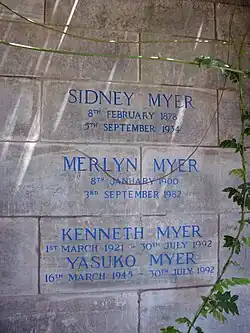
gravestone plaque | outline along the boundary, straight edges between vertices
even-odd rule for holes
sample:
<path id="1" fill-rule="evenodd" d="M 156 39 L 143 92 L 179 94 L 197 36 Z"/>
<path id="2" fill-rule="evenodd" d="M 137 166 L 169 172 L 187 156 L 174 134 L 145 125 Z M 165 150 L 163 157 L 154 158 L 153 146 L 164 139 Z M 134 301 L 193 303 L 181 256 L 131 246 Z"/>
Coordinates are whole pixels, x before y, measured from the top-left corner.
<path id="1" fill-rule="evenodd" d="M 41 268 L 40 273 L 41 289 L 43 293 L 82 291 L 157 288 L 163 288 L 212 284 L 217 277 L 218 231 L 218 211 L 227 209 L 226 194 L 218 199 L 222 185 L 227 184 L 228 176 L 227 172 L 223 177 L 213 170 L 219 170 L 229 161 L 232 168 L 232 152 L 225 153 L 221 158 L 220 151 L 203 147 L 194 152 L 194 148 L 177 146 L 189 144 L 197 145 L 204 135 L 204 145 L 217 143 L 216 98 L 215 91 L 169 87 L 165 90 L 148 86 L 84 82 L 86 83 L 46 82 L 44 86 L 42 137 L 47 141 L 69 141 L 68 149 L 63 148 L 59 149 L 54 170 L 61 176 L 70 177 L 70 186 L 79 180 L 80 190 L 65 194 L 65 202 L 69 202 L 69 195 L 73 197 L 71 214 L 58 214 L 63 217 L 42 217 L 41 222 Z M 130 142 L 131 146 L 124 146 L 124 142 Z M 104 145 L 95 145 L 101 141 Z"/>
<path id="2" fill-rule="evenodd" d="M 217 261 L 218 215 L 172 215 L 165 217 L 119 217 L 51 218 L 42 218 L 41 223 L 41 246 L 42 250 L 41 265 L 41 292 L 50 292 L 61 291 L 66 292 L 102 289 L 134 289 L 181 286 L 186 286 L 210 284 L 214 282 L 217 272 Z"/>
<path id="3" fill-rule="evenodd" d="M 191 145 L 198 144 L 208 128 L 208 132 L 203 141 L 203 145 L 215 145 L 217 141 L 216 108 L 216 90 L 193 89 L 177 87 L 169 87 L 165 89 L 147 86 L 103 83 L 89 83 L 46 82 L 44 86 L 43 122 L 42 136 L 45 140 L 56 141 L 89 142 L 149 142 Z"/>

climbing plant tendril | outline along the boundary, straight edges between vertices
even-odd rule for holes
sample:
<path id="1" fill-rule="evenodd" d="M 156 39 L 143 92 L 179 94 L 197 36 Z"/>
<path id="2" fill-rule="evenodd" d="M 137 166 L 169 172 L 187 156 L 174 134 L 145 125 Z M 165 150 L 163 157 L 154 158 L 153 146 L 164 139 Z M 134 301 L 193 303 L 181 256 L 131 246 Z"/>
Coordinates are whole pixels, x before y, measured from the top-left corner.
<path id="1" fill-rule="evenodd" d="M 183 331 L 179 330 L 176 326 L 170 326 L 161 329 L 161 333 L 189 333 L 193 332 L 202 333 L 206 332 L 199 326 L 195 326 L 199 317 L 204 317 L 206 318 L 210 315 L 222 323 L 226 321 L 226 315 L 230 314 L 234 316 L 239 314 L 239 310 L 237 305 L 238 295 L 232 295 L 229 289 L 231 286 L 250 285 L 250 279 L 244 278 L 234 277 L 230 279 L 224 277 L 225 273 L 230 265 L 239 265 L 232 260 L 235 254 L 239 255 L 243 246 L 250 246 L 250 237 L 241 237 L 245 226 L 250 224 L 250 220 L 246 219 L 246 210 L 250 210 L 250 183 L 247 178 L 247 168 L 246 149 L 245 142 L 247 137 L 250 136 L 250 115 L 245 108 L 243 92 L 243 74 L 238 72 L 231 73 L 224 67 L 221 72 L 234 83 L 238 85 L 239 95 L 239 104 L 241 123 L 241 132 L 239 141 L 235 138 L 221 142 L 220 147 L 233 149 L 238 156 L 241 162 L 241 168 L 230 170 L 230 175 L 236 176 L 242 183 L 237 187 L 228 187 L 222 190 L 228 194 L 228 198 L 230 199 L 240 207 L 241 213 L 240 221 L 238 221 L 238 230 L 236 236 L 224 235 L 224 247 L 228 248 L 229 252 L 229 256 L 220 273 L 215 283 L 207 296 L 201 296 L 202 303 L 193 317 L 193 318 L 184 317 L 176 319 L 176 324 L 183 324 L 187 328 Z M 212 67 L 218 67 L 220 60 L 202 56 L 195 59 L 199 64 L 199 66 Z M 241 71 L 241 67 L 243 51 L 243 44 L 239 50 L 238 59 L 238 70 Z"/>

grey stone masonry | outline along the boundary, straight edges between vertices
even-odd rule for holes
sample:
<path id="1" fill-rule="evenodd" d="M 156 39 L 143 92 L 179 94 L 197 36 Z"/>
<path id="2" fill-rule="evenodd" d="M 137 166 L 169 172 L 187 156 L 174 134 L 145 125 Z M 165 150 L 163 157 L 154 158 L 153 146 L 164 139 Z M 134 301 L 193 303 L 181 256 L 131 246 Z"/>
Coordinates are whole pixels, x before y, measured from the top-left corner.
<path id="1" fill-rule="evenodd" d="M 220 272 L 228 257 L 230 253 L 229 249 L 222 246 L 225 244 L 224 235 L 228 235 L 231 236 L 236 237 L 237 231 L 237 227 L 241 218 L 240 214 L 235 213 L 233 214 L 222 214 L 220 217 L 220 258 Z M 233 257 L 234 265 L 230 265 L 230 266 L 226 274 L 227 277 L 236 276 L 240 276 L 248 278 L 249 274 L 250 261 L 249 260 L 249 249 L 250 248 L 246 247 L 241 249 L 243 253 L 240 256 L 236 254 Z M 246 226 L 242 237 L 249 238 L 250 234 L 249 226 Z M 248 214 L 245 215 L 247 220 L 249 218 Z"/>
<path id="2" fill-rule="evenodd" d="M 195 314 L 201 301 L 200 295 L 206 296 L 222 270 L 230 252 L 224 246 L 224 234 L 234 236 L 240 219 L 239 208 L 222 189 L 239 186 L 242 181 L 229 171 L 241 168 L 240 154 L 231 149 L 221 149 L 220 144 L 223 140 L 240 139 L 241 119 L 239 104 L 239 87 L 226 78 L 222 70 L 200 67 L 193 61 L 200 56 L 216 58 L 235 68 L 249 69 L 250 48 L 249 43 L 250 2 L 246 0 L 46 0 L 2 0 L 24 19 L 0 5 L 0 333 L 158 333 L 162 327 L 175 324 L 176 318 Z M 232 294 L 238 294 L 240 315 L 229 319 L 225 326 L 209 318 L 201 318 L 195 323 L 208 333 L 250 333 L 249 304 L 250 288 L 232 288 Z M 249 250 L 235 256 L 226 277 L 248 277 L 250 271 Z M 250 81 L 245 74 L 243 90 L 245 111 L 249 114 Z M 240 64 L 237 54 L 243 39 L 246 43 Z M 250 233 L 247 227 L 241 240 L 247 242 Z M 246 159 L 249 165 L 250 150 L 247 142 Z"/>
<path id="3" fill-rule="evenodd" d="M 240 136 L 241 127 L 240 110 L 238 95 L 238 93 L 234 91 L 219 91 L 219 97 L 220 101 L 219 110 L 219 117 L 218 115 L 219 123 L 219 136 L 220 142 L 224 140 L 235 138 L 239 140 Z M 249 110 L 250 103 L 250 99 L 245 97 L 245 105 Z"/>
<path id="4" fill-rule="evenodd" d="M 0 167 L 3 177 L 1 184 L 2 201 L 0 211 L 2 215 L 58 215 L 62 216 L 79 215 L 134 215 L 139 214 L 139 195 L 136 199 L 134 194 L 127 202 L 124 198 L 124 186 L 115 179 L 138 179 L 140 162 L 139 149 L 126 147 L 112 146 L 79 146 L 75 147 L 64 145 L 52 145 L 31 143 L 23 144 L 6 144 L 1 144 L 2 159 Z M 114 180 L 106 176 L 100 168 L 114 175 Z M 139 191 L 139 185 L 134 185 L 132 190 Z"/>
<path id="5" fill-rule="evenodd" d="M 78 292 L 102 290 L 137 289 L 162 288 L 180 286 L 186 286 L 210 284 L 214 282 L 217 272 L 217 265 L 218 215 L 177 215 L 173 214 L 166 217 L 145 217 L 141 219 L 137 217 L 122 217 L 56 218 L 41 218 L 41 274 L 40 279 L 42 292 Z"/>
<path id="6" fill-rule="evenodd" d="M 34 80 L 22 79 L 2 78 L 0 84 L 0 139 L 8 141 L 17 140 L 26 141 L 37 141 L 40 137 L 40 113 L 41 91 L 41 83 Z"/>
<path id="7" fill-rule="evenodd" d="M 175 319 L 185 316 L 192 319 L 201 302 L 200 295 L 205 296 L 209 293 L 209 288 L 187 288 L 179 290 L 151 291 L 141 293 L 141 316 L 140 318 L 141 328 L 140 332 L 145 333 L 157 332 L 161 328 L 175 325 Z M 221 332 L 225 333 L 232 332 L 248 333 L 250 323 L 248 314 L 249 310 L 249 289 L 245 287 L 246 288 L 233 288 L 232 292 L 239 295 L 239 304 L 240 317 L 236 316 L 232 316 L 228 317 L 228 321 L 224 325 L 214 320 L 209 316 L 206 318 L 200 317 L 196 324 L 196 325 L 201 327 L 204 331 L 216 333 Z M 181 329 L 185 329 L 185 325 L 176 325 Z"/>
<path id="8" fill-rule="evenodd" d="M 30 19 L 35 20 L 41 23 L 45 22 L 44 21 L 44 14 L 45 2 L 40 0 L 7 0 L 9 1 L 4 1 L 2 2 L 8 6 L 8 7 L 22 15 L 29 18 Z M 1 6 L 0 7 L 0 14 L 2 19 L 17 20 L 21 20 L 23 19 L 11 12 L 7 9 Z"/>
<path id="9" fill-rule="evenodd" d="M 238 168 L 240 164 L 235 158 L 234 154 L 231 150 L 213 149 L 199 149 L 193 154 L 194 149 L 190 148 L 174 148 L 158 147 L 156 151 L 153 147 L 145 147 L 143 150 L 143 178 L 148 178 L 147 184 L 143 186 L 143 190 L 153 190 L 159 193 L 157 200 L 151 200 L 147 198 L 143 201 L 143 213 L 146 215 L 168 214 L 170 212 L 197 212 L 201 211 L 206 212 L 220 212 L 237 209 L 237 205 L 228 200 L 226 193 L 221 192 L 226 187 L 230 181 L 230 186 L 234 186 L 238 184 L 237 178 L 230 178 L 228 174 L 232 168 Z"/>
<path id="10" fill-rule="evenodd" d="M 217 24 L 217 33 L 219 39 L 229 40 L 229 38 L 233 39 L 237 38 L 238 42 L 245 38 L 248 43 L 250 40 L 250 8 L 235 6 L 224 4 L 216 4 Z M 229 24 L 230 20 L 233 23 Z M 233 22 L 232 20 L 233 17 Z"/>
<path id="11" fill-rule="evenodd" d="M 67 333 L 70 332 L 80 333 L 85 332 L 90 332 L 103 333 L 101 332 L 136 333 L 138 319 L 137 300 L 137 293 L 122 293 L 108 294 L 103 293 L 89 296 L 70 295 L 66 296 L 60 295 L 55 295 L 50 297 L 38 296 L 29 297 L 25 296 L 19 297 L 0 297 L 0 333 L 25 333 L 35 331 L 40 333 L 53 332 Z"/>
<path id="12" fill-rule="evenodd" d="M 1 244 L 0 275 L 1 279 L 0 290 L 1 295 L 23 295 L 36 294 L 38 291 L 38 259 L 39 255 L 38 242 L 38 220 L 34 218 L 0 218 L 0 240 Z"/>
<path id="13" fill-rule="evenodd" d="M 40 76 L 44 77 L 70 79 L 87 79 L 117 81 L 138 81 L 138 60 L 119 59 L 108 57 L 102 57 L 102 54 L 109 54 L 115 56 L 123 54 L 132 55 L 138 55 L 137 34 L 133 33 L 95 30 L 86 32 L 83 28 L 69 28 L 67 32 L 81 37 L 102 39 L 107 41 L 106 43 L 95 43 L 63 35 L 29 23 L 11 22 L 6 22 L 2 21 L 0 25 L 0 35 L 2 39 L 20 44 L 38 47 L 50 48 L 69 51 L 77 53 L 97 54 L 97 56 L 84 56 L 66 55 L 38 52 L 37 51 L 0 45 L 0 51 L 3 56 L 1 66 L 0 73 L 4 75 Z M 110 40 L 118 40 L 125 41 L 134 41 L 133 45 L 128 43 L 124 44 L 109 43 Z M 63 28 L 57 27 L 59 30 L 63 31 Z"/>
<path id="14" fill-rule="evenodd" d="M 79 26 L 102 29 L 105 28 L 132 31 L 143 31 L 164 32 L 175 35 L 196 37 L 199 32 L 202 37 L 214 38 L 213 5 L 211 2 L 204 2 L 188 0 L 170 0 L 164 1 L 158 0 L 153 2 L 146 0 L 134 1 L 130 0 L 122 2 L 116 0 L 114 1 L 105 0 L 100 3 L 98 0 L 86 3 L 83 5 L 73 0 L 64 0 L 59 3 L 52 0 L 48 0 L 46 8 L 46 23 L 64 25 L 68 22 L 73 26 Z M 69 8 L 74 14 L 73 18 L 70 22 L 69 12 Z"/>
<path id="15" fill-rule="evenodd" d="M 209 126 L 209 130 L 202 145 L 216 145 L 218 141 L 217 136 L 217 94 L 215 90 L 190 89 L 178 87 L 164 87 L 143 86 L 128 84 L 111 84 L 107 82 L 100 83 L 92 82 L 49 82 L 44 83 L 42 129 L 42 139 L 52 141 L 99 142 L 149 142 L 175 144 L 198 144 Z"/>

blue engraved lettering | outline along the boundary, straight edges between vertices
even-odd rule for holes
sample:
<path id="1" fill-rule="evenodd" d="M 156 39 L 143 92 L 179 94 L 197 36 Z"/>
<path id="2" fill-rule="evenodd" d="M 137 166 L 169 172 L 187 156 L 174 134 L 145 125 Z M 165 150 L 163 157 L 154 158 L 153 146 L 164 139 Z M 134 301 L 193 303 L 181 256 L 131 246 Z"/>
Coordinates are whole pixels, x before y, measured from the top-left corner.
<path id="1" fill-rule="evenodd" d="M 103 96 L 105 100 L 110 104 L 112 104 L 112 101 L 111 94 L 113 92 L 109 91 L 109 98 L 106 96 L 108 95 L 106 95 L 101 91 L 99 91 L 100 101 L 99 99 L 99 104 L 102 104 L 102 98 Z"/>
<path id="2" fill-rule="evenodd" d="M 185 105 L 180 105 L 177 103 L 181 103 L 181 102 L 179 98 L 181 98 L 181 95 L 175 95 L 175 108 L 183 108 L 184 106 Z"/>
<path id="3" fill-rule="evenodd" d="M 134 94 L 134 92 L 131 93 L 130 96 L 126 93 L 128 92 L 124 92 L 124 95 L 127 97 L 128 101 L 128 106 L 132 105 L 131 104 L 131 99 Z"/>
<path id="4" fill-rule="evenodd" d="M 169 97 L 168 99 L 167 97 L 164 93 L 163 96 L 167 103 L 167 108 L 169 108 L 169 102 L 172 97 L 172 93 Z"/>
<path id="5" fill-rule="evenodd" d="M 95 170 L 98 171 L 99 171 L 98 166 L 98 159 L 93 157 L 90 157 L 89 159 L 90 165 L 89 167 L 89 171 L 93 171 L 92 167 L 95 167 Z"/>
<path id="6" fill-rule="evenodd" d="M 87 159 L 84 157 L 77 157 L 78 161 L 78 171 L 87 171 L 87 169 L 83 169 L 85 168 L 81 169 L 81 165 L 85 164 L 84 163 L 84 161 L 81 161 Z"/>
<path id="7" fill-rule="evenodd" d="M 73 93 L 77 94 L 76 93 L 76 90 L 75 89 L 71 89 L 69 92 L 69 95 L 74 98 L 72 101 L 72 98 L 71 100 L 69 96 L 68 101 L 70 103 L 76 103 L 77 102 L 77 98 Z"/>
<path id="8" fill-rule="evenodd" d="M 122 239 L 121 234 L 120 235 L 121 228 L 113 228 L 113 240 Z"/>
<path id="9" fill-rule="evenodd" d="M 152 93 L 150 93 L 148 94 L 149 100 L 149 106 L 155 106 L 157 102 L 158 106 L 159 108 L 161 105 L 160 94 L 157 94 L 156 99 L 155 97 L 155 101 L 152 95 Z"/>
<path id="10" fill-rule="evenodd" d="M 65 237 L 67 236 L 67 240 L 72 240 L 72 238 L 69 234 L 69 231 L 70 233 L 72 229 L 70 227 L 68 230 L 63 228 L 62 231 L 62 240 L 65 241 Z"/>
<path id="11" fill-rule="evenodd" d="M 194 159 L 190 159 L 189 162 L 189 172 L 193 172 L 191 171 L 192 169 L 193 168 L 197 173 L 198 171 L 196 167 L 197 161 Z"/>
<path id="12" fill-rule="evenodd" d="M 93 90 L 85 90 L 85 104 L 95 104 L 98 99 L 98 97 L 97 93 Z M 93 94 L 92 97 L 92 101 L 90 97 L 90 96 L 92 96 L 89 94 Z M 93 98 L 94 96 L 94 100 Z"/>
<path id="13" fill-rule="evenodd" d="M 76 171 L 76 162 L 75 164 L 76 157 L 73 157 L 70 163 L 68 159 L 66 156 L 63 157 L 64 161 L 64 171 L 68 169 L 67 168 L 70 170 L 72 166 L 73 163 L 73 171 Z"/>
<path id="14" fill-rule="evenodd" d="M 194 106 L 192 104 L 192 97 L 187 95 L 186 97 L 185 95 L 185 108 L 189 108 L 188 107 L 194 108 Z"/>
<path id="15" fill-rule="evenodd" d="M 165 164 L 164 163 L 164 159 L 161 160 L 161 164 L 159 165 L 156 159 L 154 159 L 154 172 L 160 171 L 165 172 L 165 167 L 164 169 Z"/>
<path id="16" fill-rule="evenodd" d="M 79 104 L 82 104 L 82 92 L 84 91 L 80 90 L 79 91 L 80 100 L 79 98 Z"/>
<path id="17" fill-rule="evenodd" d="M 157 259 L 153 254 L 150 254 L 150 266 L 152 266 L 154 264 L 158 264 L 158 261 L 161 266 L 163 262 L 163 254 L 160 254 Z"/>
<path id="18" fill-rule="evenodd" d="M 121 103 L 118 103 L 118 99 L 119 101 L 121 97 L 120 96 L 121 92 L 118 92 L 114 91 L 114 105 L 120 105 L 124 104 L 120 102 Z"/>

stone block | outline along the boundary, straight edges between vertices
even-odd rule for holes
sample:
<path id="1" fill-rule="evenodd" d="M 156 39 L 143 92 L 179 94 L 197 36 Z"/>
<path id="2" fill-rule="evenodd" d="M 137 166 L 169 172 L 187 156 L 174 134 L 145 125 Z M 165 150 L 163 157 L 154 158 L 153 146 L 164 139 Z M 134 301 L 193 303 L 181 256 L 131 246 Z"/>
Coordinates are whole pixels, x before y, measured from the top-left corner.
<path id="1" fill-rule="evenodd" d="M 84 4 L 84 6 L 79 3 L 76 7 L 74 0 L 64 0 L 60 2 L 60 6 L 52 0 L 48 0 L 46 8 L 46 22 L 53 25 L 58 24 L 65 25 L 68 20 L 70 8 L 73 13 L 72 19 L 69 23 L 74 26 L 103 29 L 103 28 L 133 31 L 146 31 L 165 32 L 169 34 L 191 36 L 196 37 L 199 32 L 203 36 L 209 38 L 214 38 L 213 4 L 208 2 L 206 3 L 188 0 L 173 0 L 163 1 L 159 0 L 152 2 L 150 0 L 128 1 L 122 3 L 117 0 L 111 2 L 106 0 L 101 3 L 96 0 Z"/>
<path id="2" fill-rule="evenodd" d="M 0 33 L 2 39 L 20 44 L 36 47 L 49 48 L 59 50 L 65 50 L 71 52 L 89 54 L 89 56 L 78 55 L 66 55 L 40 52 L 32 50 L 1 45 L 0 50 L 3 55 L 0 74 L 5 75 L 12 75 L 37 76 L 54 78 L 73 79 L 87 79 L 115 81 L 123 80 L 134 81 L 138 81 L 138 60 L 124 59 L 116 59 L 116 56 L 124 54 L 129 55 L 138 55 L 137 34 L 133 33 L 109 31 L 84 31 L 79 28 L 69 28 L 67 32 L 80 37 L 80 38 L 74 38 L 40 27 L 31 24 L 2 22 Z M 101 39 L 107 41 L 99 43 L 86 40 L 82 40 L 81 37 Z M 132 44 L 128 43 L 124 44 L 110 43 L 109 40 L 132 41 Z M 53 27 L 62 31 L 63 27 Z M 107 54 L 108 56 L 101 56 Z"/>
<path id="3" fill-rule="evenodd" d="M 209 288 L 192 288 L 188 289 L 176 290 L 154 291 L 144 292 L 141 295 L 141 314 L 140 318 L 141 326 L 141 333 L 159 332 L 161 328 L 169 326 L 176 326 L 181 330 L 185 329 L 185 325 L 176 324 L 175 320 L 180 317 L 187 317 L 191 320 L 201 303 L 200 295 L 206 296 L 209 292 Z M 240 316 L 228 316 L 228 320 L 225 324 L 221 324 L 210 316 L 206 318 L 200 317 L 196 323 L 196 325 L 201 327 L 204 332 L 212 332 L 216 333 L 220 332 L 225 333 L 233 333 L 235 332 L 248 333 L 250 321 L 248 313 L 249 311 L 249 300 L 250 290 L 243 287 L 244 288 L 233 288 L 235 293 L 240 295 L 238 303 L 239 304 Z"/>
<path id="4" fill-rule="evenodd" d="M 247 7 L 235 6 L 227 4 L 222 4 L 220 3 L 216 5 L 217 29 L 217 33 L 218 39 L 229 40 L 230 34 L 236 44 L 240 44 L 243 39 L 246 33 L 246 42 L 250 42 L 250 8 Z"/>
<path id="5" fill-rule="evenodd" d="M 8 0 L 8 2 L 6 1 L 5 3 L 8 7 L 22 15 L 26 17 L 42 23 L 44 22 L 44 1 L 42 0 Z M 16 15 L 6 8 L 2 6 L 0 8 L 0 14 L 2 19 L 17 20 L 24 20 L 17 15 Z"/>
<path id="6" fill-rule="evenodd" d="M 135 197 L 140 185 L 131 186 L 131 193 L 125 189 L 121 182 L 136 182 L 139 177 L 140 157 L 138 148 L 115 146 L 91 146 L 81 145 L 77 146 L 38 144 L 34 143 L 18 144 L 2 143 L 0 154 L 2 156 L 0 168 L 2 176 L 0 184 L 1 194 L 0 215 L 47 215 L 65 216 L 88 215 L 120 215 L 135 215 L 139 213 L 139 197 Z M 105 172 L 113 176 L 115 181 L 110 178 Z"/>
<path id="7" fill-rule="evenodd" d="M 154 34 L 144 33 L 141 40 L 145 41 L 155 39 L 160 42 L 152 45 L 143 43 L 141 47 L 141 55 L 147 57 L 153 57 L 152 60 L 141 59 L 141 76 L 142 82 L 151 83 L 173 85 L 181 85 L 193 87 L 214 89 L 217 88 L 222 89 L 226 88 L 232 90 L 237 90 L 237 85 L 224 77 L 219 69 L 202 67 L 200 68 L 196 65 L 179 63 L 173 60 L 193 61 L 198 57 L 202 55 L 211 57 L 223 61 L 236 69 L 238 68 L 238 57 L 233 46 L 229 46 L 227 41 L 207 40 L 203 38 L 196 39 L 185 39 L 176 37 L 176 39 L 170 36 L 167 37 L 163 34 Z M 250 51 L 249 47 L 245 45 L 241 61 L 241 66 L 242 70 L 248 70 L 249 66 L 249 61 Z M 244 85 L 246 90 L 250 88 L 249 80 L 245 78 Z M 158 57 L 163 58 L 169 58 L 174 61 L 161 60 L 157 59 Z M 167 43 L 162 43 L 167 39 L 173 42 Z M 235 47 L 239 48 L 238 43 Z"/>
<path id="8" fill-rule="evenodd" d="M 235 138 L 238 140 L 240 139 L 241 125 L 241 118 L 239 102 L 239 92 L 235 91 L 224 91 L 219 93 L 219 100 L 222 93 L 222 97 L 219 106 L 219 136 L 220 142 L 224 140 Z M 245 103 L 246 109 L 249 109 L 250 105 L 250 98 L 246 96 Z M 249 142 L 245 143 L 249 146 Z"/>
<path id="9" fill-rule="evenodd" d="M 218 3 L 225 4 L 223 3 L 228 4 L 243 6 L 250 6 L 250 4 L 249 0 L 213 0 L 213 2 Z M 205 1 L 207 0 L 202 0 Z"/>
<path id="10" fill-rule="evenodd" d="M 135 333 L 137 328 L 137 305 L 137 297 L 136 293 L 120 293 L 109 295 L 103 293 L 100 295 L 87 295 L 81 296 L 77 295 L 63 296 L 58 295 L 49 297 L 38 296 L 36 297 L 1 297 L 0 333 L 25 333 L 35 331 L 41 333 L 51 332 L 52 333 L 71 333 L 94 332 L 98 333 L 107 332 L 116 332 L 121 333 L 125 331 L 129 333 Z"/>
<path id="11" fill-rule="evenodd" d="M 163 217 L 145 217 L 141 219 L 134 217 L 127 219 L 119 217 L 53 218 L 41 218 L 41 292 L 82 292 L 90 290 L 145 289 L 201 285 L 214 283 L 217 273 L 217 257 L 218 219 L 217 215 L 168 215 L 168 221 Z"/>
<path id="12" fill-rule="evenodd" d="M 203 142 L 204 145 L 217 145 L 218 141 L 217 134 L 217 94 L 215 90 L 190 89 L 178 87 L 160 87 L 92 82 L 45 82 L 44 86 L 42 135 L 43 139 L 52 141 L 99 142 L 150 142 L 189 145 L 197 145 L 210 124 L 209 130 Z"/>
<path id="13" fill-rule="evenodd" d="M 227 57 L 227 53 L 228 47 L 222 42 L 202 39 L 198 33 L 198 39 L 192 39 L 174 38 L 169 35 L 160 34 L 142 33 L 142 41 L 156 40 L 160 43 L 148 44 L 142 44 L 141 50 L 142 56 L 155 57 L 155 60 L 146 60 L 142 59 L 141 72 L 142 82 L 150 83 L 176 85 L 193 86 L 201 88 L 207 88 L 211 89 L 223 86 L 224 81 L 221 74 L 215 69 L 200 68 L 196 65 L 157 60 L 157 57 L 167 58 L 188 61 L 194 61 L 196 57 L 202 55 L 214 57 L 223 60 Z M 166 43 L 162 42 L 167 39 L 173 41 Z"/>
<path id="14" fill-rule="evenodd" d="M 0 274 L 1 278 L 0 291 L 1 295 L 13 295 L 20 294 L 18 295 L 36 294 L 38 291 L 38 220 L 34 218 L 2 218 L 0 220 L 0 231 L 1 253 L 1 259 Z"/>
<path id="15" fill-rule="evenodd" d="M 240 161 L 232 151 L 231 149 L 214 149 L 198 148 L 193 155 L 194 148 L 188 148 L 158 147 L 158 149 L 151 147 L 145 147 L 143 150 L 143 177 L 148 179 L 143 186 L 144 191 L 150 190 L 156 192 L 157 200 L 147 198 L 143 200 L 143 213 L 147 215 L 160 214 L 168 214 L 173 211 L 184 212 L 206 212 L 210 213 L 215 212 L 232 211 L 238 207 L 237 205 L 232 203 L 222 191 L 225 187 L 238 185 L 239 183 L 236 178 L 232 179 L 228 174 L 231 169 L 240 167 Z"/>
<path id="16" fill-rule="evenodd" d="M 220 217 L 220 250 L 219 254 L 220 268 L 221 271 L 229 256 L 230 252 L 229 248 L 222 247 L 225 243 L 224 238 L 225 235 L 236 237 L 239 227 L 239 223 L 237 222 L 241 220 L 241 213 L 236 214 L 222 214 Z M 232 277 L 244 277 L 248 278 L 250 271 L 250 260 L 249 256 L 250 252 L 248 246 L 242 246 L 240 255 L 235 254 L 232 260 L 240 265 L 230 265 L 227 270 L 225 276 L 230 278 Z M 245 226 L 242 236 L 250 237 L 249 227 Z M 248 214 L 246 214 L 246 218 L 250 218 Z"/>
<path id="17" fill-rule="evenodd" d="M 34 141 L 39 139 L 40 133 L 40 83 L 34 80 L 20 79 L 2 78 L 0 85 L 0 139 L 9 141 L 13 140 Z"/>

